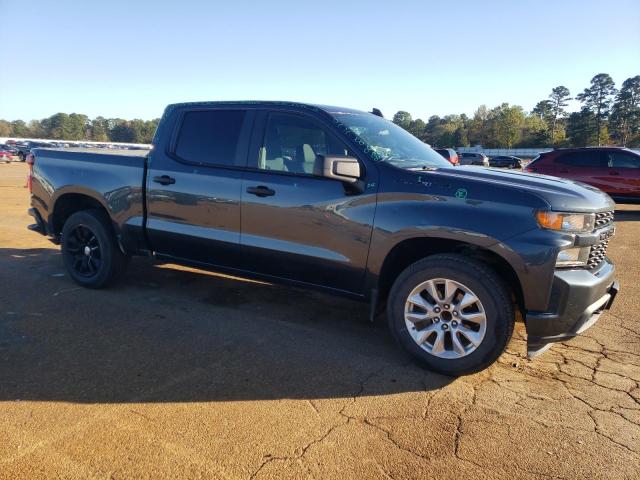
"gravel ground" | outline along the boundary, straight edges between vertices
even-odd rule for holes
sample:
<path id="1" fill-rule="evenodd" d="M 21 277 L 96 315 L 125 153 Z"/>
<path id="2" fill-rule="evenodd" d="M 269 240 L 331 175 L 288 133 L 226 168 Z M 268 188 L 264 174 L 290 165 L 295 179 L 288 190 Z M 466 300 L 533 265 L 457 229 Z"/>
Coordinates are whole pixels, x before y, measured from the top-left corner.
<path id="1" fill-rule="evenodd" d="M 611 243 L 610 255 L 617 263 L 622 290 L 612 311 L 581 337 L 556 346 L 534 362 L 525 358 L 524 327 L 517 323 L 513 339 L 498 362 L 480 374 L 454 379 L 427 372 L 413 365 L 388 336 L 383 319 L 370 326 L 365 306 L 340 298 L 138 259 L 132 262 L 127 278 L 114 289 L 96 291 L 77 288 L 64 273 L 58 248 L 39 235 L 28 231 L 26 165 L 0 163 L 0 478 L 219 478 L 230 479 L 273 478 L 519 478 L 640 478 L 640 329 L 636 307 L 640 301 L 640 206 L 622 206 L 616 211 L 618 233 Z"/>

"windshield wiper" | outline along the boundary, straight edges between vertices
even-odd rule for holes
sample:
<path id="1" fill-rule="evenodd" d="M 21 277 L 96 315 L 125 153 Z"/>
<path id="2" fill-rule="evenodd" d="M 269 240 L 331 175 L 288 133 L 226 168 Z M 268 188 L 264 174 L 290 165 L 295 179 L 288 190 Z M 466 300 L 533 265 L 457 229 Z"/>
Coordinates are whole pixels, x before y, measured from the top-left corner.
<path id="1" fill-rule="evenodd" d="M 436 170 L 440 167 L 427 165 L 423 165 L 421 166 L 417 166 L 409 167 L 406 169 L 413 170 L 419 170 L 423 171 L 427 170 L 431 171 L 432 170 Z"/>

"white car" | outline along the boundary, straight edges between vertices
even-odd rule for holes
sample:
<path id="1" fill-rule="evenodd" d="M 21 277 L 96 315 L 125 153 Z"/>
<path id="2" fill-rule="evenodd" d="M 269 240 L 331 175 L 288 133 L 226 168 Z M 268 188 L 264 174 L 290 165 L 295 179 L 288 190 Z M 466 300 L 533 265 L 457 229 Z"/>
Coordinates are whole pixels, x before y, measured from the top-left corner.
<path id="1" fill-rule="evenodd" d="M 470 153 L 459 153 L 459 165 L 476 165 L 488 167 L 490 166 L 489 158 L 485 154 L 481 153 Z"/>

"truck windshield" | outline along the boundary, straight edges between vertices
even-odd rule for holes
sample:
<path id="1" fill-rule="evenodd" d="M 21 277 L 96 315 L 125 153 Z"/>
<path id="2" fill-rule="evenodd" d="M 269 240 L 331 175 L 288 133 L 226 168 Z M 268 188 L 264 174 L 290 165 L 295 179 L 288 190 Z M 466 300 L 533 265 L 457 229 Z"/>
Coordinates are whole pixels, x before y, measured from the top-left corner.
<path id="1" fill-rule="evenodd" d="M 451 167 L 450 163 L 427 145 L 400 127 L 391 122 L 372 114 L 355 112 L 331 112 L 340 127 L 348 134 L 355 136 L 355 140 L 365 149 L 374 160 L 386 162 L 401 168 Z"/>

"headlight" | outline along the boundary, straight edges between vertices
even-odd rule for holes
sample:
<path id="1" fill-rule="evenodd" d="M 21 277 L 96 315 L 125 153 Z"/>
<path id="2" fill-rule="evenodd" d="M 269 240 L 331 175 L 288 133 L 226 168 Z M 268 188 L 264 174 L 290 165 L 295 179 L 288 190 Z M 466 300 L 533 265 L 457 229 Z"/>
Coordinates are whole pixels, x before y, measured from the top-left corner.
<path id="1" fill-rule="evenodd" d="M 589 232 L 593 230 L 595 222 L 595 213 L 590 213 L 586 214 L 580 213 L 567 213 L 544 211 L 539 211 L 535 214 L 540 227 L 559 231 L 576 233 L 585 232 Z"/>
<path id="2" fill-rule="evenodd" d="M 587 264 L 590 251 L 590 247 L 574 247 L 559 251 L 555 267 L 581 267 Z"/>

